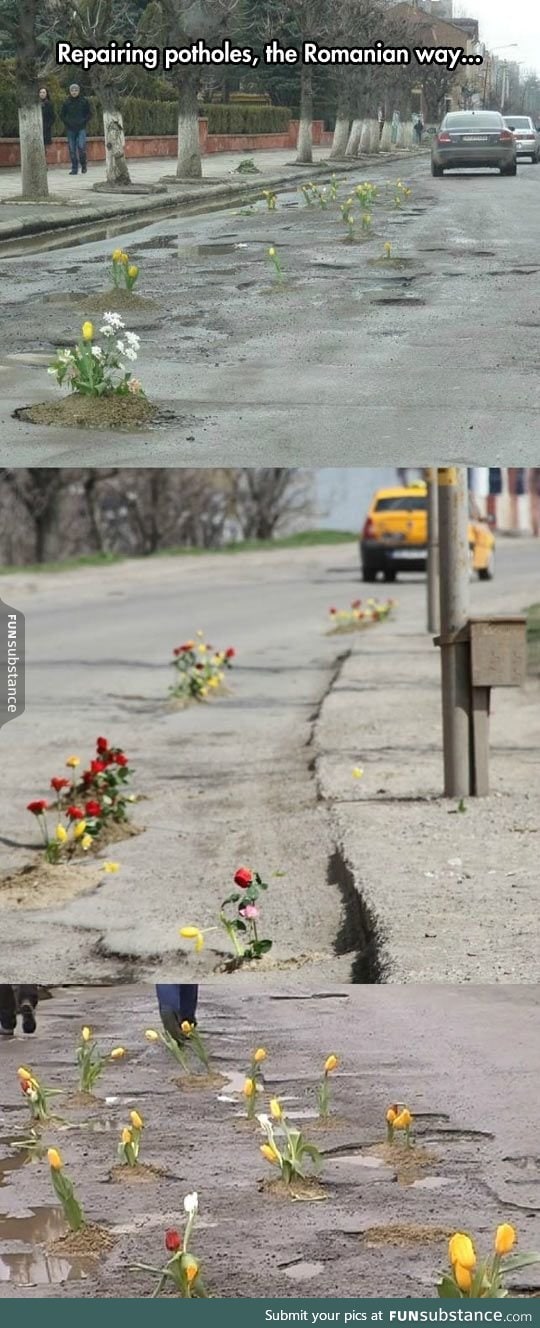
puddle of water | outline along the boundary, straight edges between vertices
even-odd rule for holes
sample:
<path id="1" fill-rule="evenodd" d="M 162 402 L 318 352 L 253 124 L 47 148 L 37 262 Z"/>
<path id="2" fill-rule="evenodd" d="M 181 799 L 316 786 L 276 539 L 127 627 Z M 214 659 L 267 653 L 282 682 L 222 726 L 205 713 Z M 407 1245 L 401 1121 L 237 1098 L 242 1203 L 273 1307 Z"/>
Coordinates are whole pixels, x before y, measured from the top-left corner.
<path id="1" fill-rule="evenodd" d="M 305 1108 L 305 1109 L 292 1110 L 287 1112 L 287 1117 L 291 1119 L 318 1119 L 318 1114 L 317 1110 Z"/>
<path id="2" fill-rule="evenodd" d="M 0 1240 L 7 1242 L 19 1241 L 25 1244 L 32 1245 L 48 1243 L 65 1234 L 66 1230 L 66 1222 L 61 1207 L 47 1206 L 30 1210 L 30 1215 L 22 1217 L 16 1217 L 4 1215 L 0 1216 Z"/>
<path id="3" fill-rule="evenodd" d="M 41 1251 L 36 1250 L 29 1253 L 3 1254 L 0 1258 L 0 1283 L 9 1282 L 17 1286 L 58 1285 L 68 1281 L 81 1280 L 88 1276 L 94 1265 L 92 1260 L 77 1258 L 61 1258 L 49 1255 Z"/>
<path id="4" fill-rule="evenodd" d="M 28 1162 L 29 1156 L 26 1150 L 18 1150 L 8 1156 L 0 1159 L 0 1186 L 7 1184 L 7 1178 L 11 1173 L 20 1169 Z"/>
<path id="5" fill-rule="evenodd" d="M 374 1155 L 350 1154 L 343 1153 L 332 1157 L 333 1164 L 340 1163 L 352 1164 L 370 1169 L 380 1168 L 386 1166 L 385 1160 Z"/>
<path id="6" fill-rule="evenodd" d="M 286 1277 L 296 1281 L 300 1281 L 309 1280 L 318 1276 L 324 1271 L 324 1264 L 320 1262 L 299 1261 L 299 1262 L 288 1266 L 282 1269 Z"/>

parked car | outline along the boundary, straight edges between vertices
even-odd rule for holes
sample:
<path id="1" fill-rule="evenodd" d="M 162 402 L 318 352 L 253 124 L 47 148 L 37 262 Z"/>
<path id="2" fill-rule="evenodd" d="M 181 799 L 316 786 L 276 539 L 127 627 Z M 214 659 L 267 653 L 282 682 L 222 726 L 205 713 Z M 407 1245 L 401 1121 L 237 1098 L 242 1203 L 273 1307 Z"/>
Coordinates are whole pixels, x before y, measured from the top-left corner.
<path id="1" fill-rule="evenodd" d="M 360 538 L 360 558 L 364 582 L 374 582 L 379 572 L 387 582 L 394 582 L 398 572 L 424 572 L 427 564 L 427 487 L 423 481 L 410 486 L 380 489 L 372 500 Z M 471 573 L 476 573 L 481 580 L 493 579 L 495 564 L 495 539 L 488 522 L 479 515 L 474 499 L 469 497 L 469 524 L 468 529 Z"/>
<path id="2" fill-rule="evenodd" d="M 530 157 L 533 164 L 538 164 L 540 160 L 540 133 L 531 117 L 527 116 L 505 116 L 504 121 L 506 126 L 514 135 L 516 142 L 516 151 L 518 159 L 522 157 Z"/>
<path id="3" fill-rule="evenodd" d="M 517 150 L 514 135 L 499 112 L 479 110 L 450 112 L 444 117 L 441 126 L 432 143 L 431 162 L 432 176 L 441 177 L 445 170 L 464 168 L 495 167 L 504 175 L 517 175 Z"/>

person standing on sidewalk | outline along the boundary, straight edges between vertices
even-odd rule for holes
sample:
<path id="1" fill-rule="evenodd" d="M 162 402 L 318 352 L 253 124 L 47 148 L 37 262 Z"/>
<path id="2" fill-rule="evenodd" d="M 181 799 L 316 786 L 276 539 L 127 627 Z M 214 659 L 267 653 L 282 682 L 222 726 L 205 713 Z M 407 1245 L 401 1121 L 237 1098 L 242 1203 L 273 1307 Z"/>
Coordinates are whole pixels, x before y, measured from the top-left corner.
<path id="1" fill-rule="evenodd" d="M 184 1021 L 195 1025 L 198 999 L 198 985 L 191 985 L 157 984 L 156 990 L 161 1020 L 166 1031 L 178 1042 L 182 1041 L 181 1025 Z"/>
<path id="2" fill-rule="evenodd" d="M 39 88 L 39 96 L 41 105 L 43 128 L 43 138 L 45 147 L 52 145 L 52 131 L 55 118 L 55 111 L 46 87 Z"/>
<path id="3" fill-rule="evenodd" d="M 36 1023 L 35 1012 L 38 1002 L 38 985 L 22 985 L 0 984 L 0 1036 L 12 1038 L 16 1030 L 18 1014 L 22 1020 L 22 1026 L 24 1034 L 33 1034 L 36 1030 Z"/>
<path id="4" fill-rule="evenodd" d="M 70 175 L 77 175 L 79 163 L 83 174 L 87 172 L 87 138 L 86 129 L 91 116 L 91 107 L 87 98 L 81 94 L 80 86 L 74 82 L 69 89 L 69 95 L 64 102 L 61 108 L 61 118 L 66 130 L 71 162 Z"/>

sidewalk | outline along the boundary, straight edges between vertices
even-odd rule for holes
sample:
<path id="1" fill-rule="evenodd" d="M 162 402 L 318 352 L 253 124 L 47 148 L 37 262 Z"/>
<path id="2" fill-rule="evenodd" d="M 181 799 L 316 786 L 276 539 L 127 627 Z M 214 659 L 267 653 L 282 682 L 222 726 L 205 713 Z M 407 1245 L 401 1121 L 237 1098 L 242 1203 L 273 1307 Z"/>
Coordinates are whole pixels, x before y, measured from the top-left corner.
<path id="1" fill-rule="evenodd" d="M 342 873 L 371 915 L 368 919 L 382 935 L 381 951 L 391 983 L 440 981 L 442 952 L 447 982 L 535 982 L 539 976 L 538 861 L 540 826 L 537 792 L 540 782 L 540 683 L 531 677 L 523 689 L 492 691 L 490 797 L 466 800 L 466 812 L 458 813 L 457 804 L 440 796 L 443 778 L 439 654 L 428 635 L 415 629 L 399 609 L 397 619 L 359 637 L 343 637 L 344 650 L 352 649 L 323 705 L 315 733 L 318 792 L 330 812 L 332 834 L 342 858 Z M 361 780 L 355 780 L 351 772 L 358 765 L 365 771 Z"/>
<path id="2" fill-rule="evenodd" d="M 174 208 L 205 206 L 212 202 L 236 202 L 250 199 L 259 194 L 263 185 L 278 188 L 309 179 L 312 171 L 326 175 L 353 171 L 369 163 L 370 169 L 392 161 L 413 158 L 427 149 L 414 149 L 335 163 L 328 160 L 328 148 L 314 148 L 312 167 L 298 166 L 294 160 L 294 149 L 283 149 L 255 152 L 229 152 L 203 157 L 203 180 L 176 183 L 174 176 L 176 161 L 172 157 L 130 160 L 129 169 L 133 186 L 156 186 L 166 180 L 165 192 L 145 194 L 93 191 L 94 184 L 105 180 L 105 163 L 89 164 L 87 176 L 71 177 L 67 166 L 51 167 L 48 172 L 50 200 L 33 203 L 20 198 L 20 168 L 4 168 L 0 173 L 0 241 L 26 234 L 33 234 L 55 228 L 81 225 L 108 219 Z M 252 159 L 261 174 L 245 176 L 237 173 L 238 163 L 246 157 Z"/>

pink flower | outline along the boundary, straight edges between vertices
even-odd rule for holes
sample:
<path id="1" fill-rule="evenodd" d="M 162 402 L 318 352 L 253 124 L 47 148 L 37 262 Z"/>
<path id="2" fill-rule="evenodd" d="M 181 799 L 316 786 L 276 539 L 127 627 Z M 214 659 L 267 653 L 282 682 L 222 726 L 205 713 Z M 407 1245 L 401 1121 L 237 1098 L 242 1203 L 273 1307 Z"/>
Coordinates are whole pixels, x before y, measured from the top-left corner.
<path id="1" fill-rule="evenodd" d="M 258 916 L 258 910 L 256 906 L 251 904 L 247 904 L 239 909 L 240 914 L 247 920 L 255 920 Z"/>

